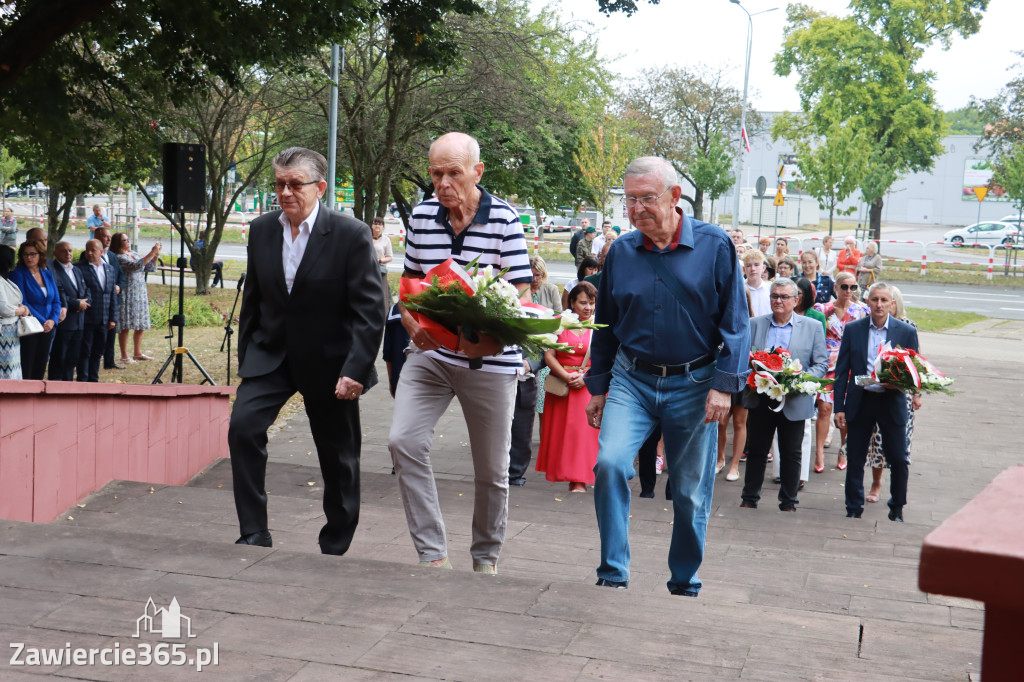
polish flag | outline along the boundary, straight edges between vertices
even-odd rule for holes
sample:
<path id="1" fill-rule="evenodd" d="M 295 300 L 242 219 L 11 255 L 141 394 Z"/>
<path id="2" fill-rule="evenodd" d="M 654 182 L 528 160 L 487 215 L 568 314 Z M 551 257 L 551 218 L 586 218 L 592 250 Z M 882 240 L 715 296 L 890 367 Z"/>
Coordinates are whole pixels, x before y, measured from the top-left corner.
<path id="1" fill-rule="evenodd" d="M 749 140 L 746 130 L 744 126 L 741 130 L 741 138 L 745 146 L 747 153 L 750 153 L 751 150 Z"/>

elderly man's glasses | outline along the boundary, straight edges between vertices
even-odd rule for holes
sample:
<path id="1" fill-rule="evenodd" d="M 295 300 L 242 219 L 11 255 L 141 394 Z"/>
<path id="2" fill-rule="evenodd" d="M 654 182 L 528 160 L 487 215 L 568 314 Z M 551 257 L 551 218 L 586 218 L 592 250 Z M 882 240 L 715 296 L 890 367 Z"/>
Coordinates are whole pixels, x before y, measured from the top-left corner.
<path id="1" fill-rule="evenodd" d="M 796 298 L 795 296 L 790 295 L 774 294 L 770 295 L 771 300 L 778 301 L 784 301 Z"/>
<path id="2" fill-rule="evenodd" d="M 653 207 L 660 198 L 672 188 L 668 188 L 659 195 L 649 195 L 641 197 L 636 197 L 626 196 L 624 200 L 627 207 L 632 208 L 639 204 L 644 207 L 648 208 Z"/>
<path id="3" fill-rule="evenodd" d="M 285 188 L 289 189 L 292 193 L 297 193 L 306 185 L 316 184 L 320 181 L 314 180 L 315 181 L 303 182 L 283 182 L 279 181 L 274 184 L 276 191 L 279 193 L 283 192 Z"/>

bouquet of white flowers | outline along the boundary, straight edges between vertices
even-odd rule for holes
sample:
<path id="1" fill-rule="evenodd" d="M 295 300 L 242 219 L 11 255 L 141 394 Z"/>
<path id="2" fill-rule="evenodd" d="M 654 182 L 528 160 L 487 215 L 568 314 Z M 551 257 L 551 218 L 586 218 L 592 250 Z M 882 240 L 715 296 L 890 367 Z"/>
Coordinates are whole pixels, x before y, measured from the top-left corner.
<path id="1" fill-rule="evenodd" d="M 401 298 L 406 308 L 415 315 L 422 326 L 443 345 L 453 350 L 459 350 L 459 337 L 480 334 L 491 336 L 504 345 L 517 345 L 527 355 L 535 357 L 550 349 L 569 350 L 569 346 L 557 342 L 557 336 L 564 329 L 600 328 L 590 320 L 582 321 L 574 314 L 567 311 L 557 316 L 546 307 L 521 302 L 519 291 L 501 276 L 507 271 L 495 273 L 491 267 L 478 268 L 475 260 L 466 266 L 472 270 L 470 274 L 450 258 L 429 271 L 423 279 L 402 278 L 400 288 Z"/>

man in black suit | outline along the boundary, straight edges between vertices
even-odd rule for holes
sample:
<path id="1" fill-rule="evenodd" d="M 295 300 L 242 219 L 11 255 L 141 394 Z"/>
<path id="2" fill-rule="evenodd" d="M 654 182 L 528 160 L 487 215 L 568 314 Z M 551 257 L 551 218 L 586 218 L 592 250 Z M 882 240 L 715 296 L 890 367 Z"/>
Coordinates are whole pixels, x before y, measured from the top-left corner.
<path id="1" fill-rule="evenodd" d="M 112 239 L 111 231 L 106 226 L 94 229 L 94 237 L 101 242 L 103 249 L 102 259 L 115 269 L 115 290 L 118 295 L 125 286 L 125 276 L 117 256 L 109 250 Z M 103 357 L 103 369 L 125 369 L 115 363 L 115 342 L 116 334 L 110 332 L 107 336 L 102 357 Z"/>
<path id="2" fill-rule="evenodd" d="M 49 380 L 73 381 L 75 369 L 79 359 L 84 326 L 85 311 L 90 307 L 89 292 L 82 271 L 72 264 L 73 250 L 70 242 L 62 241 L 55 245 L 54 254 L 55 263 L 50 266 L 56 282 L 66 311 L 64 318 L 57 326 L 50 355 L 48 375 Z"/>
<path id="3" fill-rule="evenodd" d="M 384 306 L 379 270 L 368 225 L 319 204 L 326 187 L 326 159 L 316 152 L 292 147 L 279 153 L 273 162 L 280 209 L 253 220 L 248 245 L 247 274 L 239 320 L 238 375 L 242 378 L 230 421 L 228 438 L 232 465 L 234 495 L 242 535 L 235 543 L 271 547 L 265 487 L 267 430 L 286 401 L 297 391 L 302 394 L 323 475 L 325 523 L 318 538 L 322 553 L 341 555 L 348 550 L 358 521 L 360 440 L 358 397 L 378 381 L 374 367 L 384 324 Z"/>
<path id="4" fill-rule="evenodd" d="M 103 354 L 107 337 L 113 333 L 118 310 L 118 298 L 116 290 L 116 274 L 112 266 L 103 260 L 103 248 L 100 240 L 92 239 L 87 242 L 83 256 L 86 262 L 78 267 L 88 288 L 90 304 L 84 314 L 83 334 L 78 363 L 77 376 L 78 381 L 98 382 L 100 360 Z"/>
<path id="5" fill-rule="evenodd" d="M 869 443 L 876 424 L 882 436 L 884 456 L 890 468 L 891 488 L 888 519 L 903 523 L 903 508 L 906 503 L 908 476 L 906 425 L 909 415 L 904 391 L 889 385 L 860 387 L 855 380 L 857 376 L 871 374 L 880 346 L 887 342 L 894 348 L 899 347 L 915 350 L 919 349 L 917 329 L 889 315 L 893 295 L 885 282 L 876 282 L 867 291 L 865 299 L 870 308 L 870 316 L 848 323 L 845 328 L 836 364 L 834 390 L 834 418 L 837 428 L 848 428 L 847 439 L 848 465 L 845 488 L 847 518 L 861 518 L 864 502 L 863 472 Z M 920 395 L 914 395 L 913 410 L 921 406 Z"/>

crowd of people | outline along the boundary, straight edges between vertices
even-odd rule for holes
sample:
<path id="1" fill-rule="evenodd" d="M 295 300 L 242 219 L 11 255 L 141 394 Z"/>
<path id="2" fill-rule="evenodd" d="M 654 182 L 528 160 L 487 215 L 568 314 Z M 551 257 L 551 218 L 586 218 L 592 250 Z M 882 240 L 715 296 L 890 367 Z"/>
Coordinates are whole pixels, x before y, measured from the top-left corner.
<path id="1" fill-rule="evenodd" d="M 16 220 L 8 220 L 8 208 L 3 225 L 3 242 L 0 247 L 0 349 L 0 379 L 19 379 L 98 382 L 101 363 L 105 369 L 123 369 L 125 365 L 153 359 L 142 351 L 142 332 L 150 327 L 149 304 L 145 272 L 154 265 L 160 253 L 159 242 L 144 256 L 131 250 L 127 235 L 120 232 L 112 234 L 98 210 L 93 213 L 98 225 L 90 226 L 91 237 L 76 264 L 71 243 L 63 240 L 54 245 L 52 263 L 47 258 L 48 234 L 41 228 L 32 228 L 25 233 L 25 240 L 15 247 L 18 235 Z M 129 356 L 127 346 L 128 335 L 133 334 L 133 354 Z M 115 341 L 119 337 L 121 358 L 115 358 Z"/>

